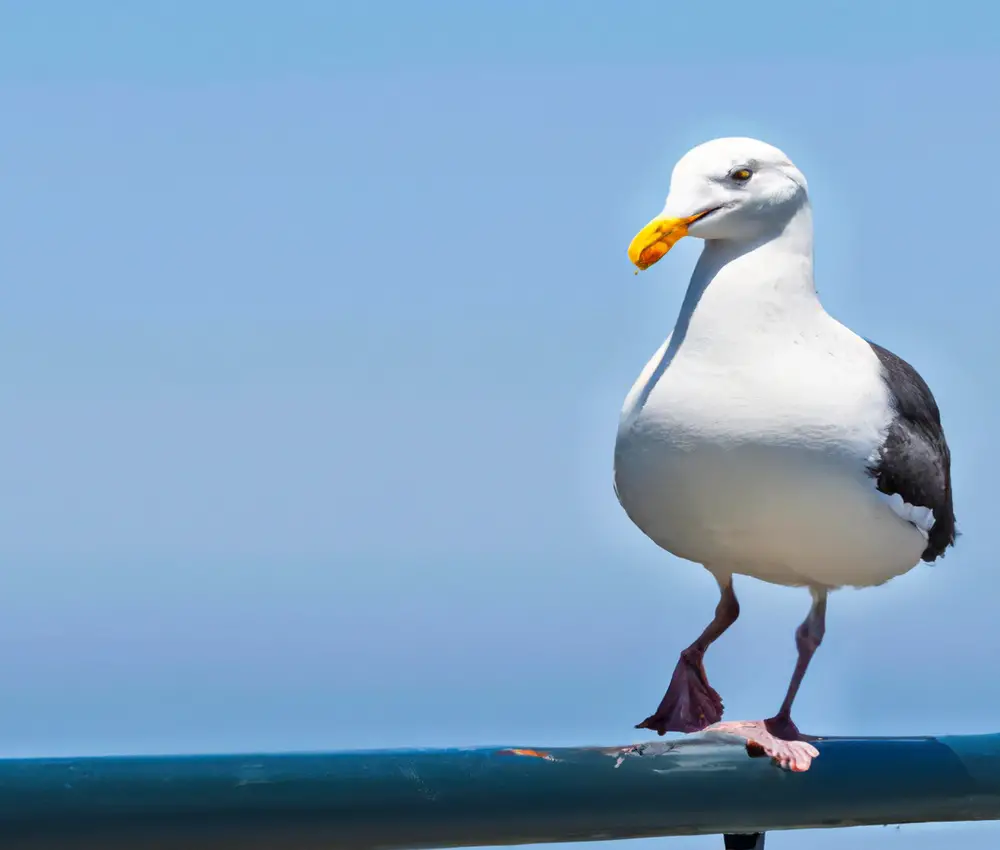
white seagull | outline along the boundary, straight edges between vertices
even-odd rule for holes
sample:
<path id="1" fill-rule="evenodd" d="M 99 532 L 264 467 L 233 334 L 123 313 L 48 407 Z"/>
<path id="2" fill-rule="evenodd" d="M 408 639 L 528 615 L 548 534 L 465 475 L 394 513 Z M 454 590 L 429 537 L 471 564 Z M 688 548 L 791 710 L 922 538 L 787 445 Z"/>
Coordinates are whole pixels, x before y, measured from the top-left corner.
<path id="1" fill-rule="evenodd" d="M 716 730 L 736 734 L 786 768 L 805 771 L 818 752 L 791 720 L 791 706 L 812 656 L 823 638 L 827 595 L 833 588 L 876 586 L 940 556 L 956 541 L 949 452 L 936 402 L 926 383 L 906 361 L 851 331 L 823 310 L 814 285 L 812 216 L 805 177 L 779 149 L 746 137 L 710 140 L 688 152 L 674 168 L 664 210 L 639 232 L 628 249 L 629 258 L 641 271 L 656 263 L 685 234 L 705 240 L 673 331 L 645 367 L 625 399 L 617 435 L 614 468 L 615 492 L 628 517 L 657 545 L 679 557 L 703 565 L 718 581 L 722 596 L 710 625 L 682 654 L 657 711 L 637 726 L 658 732 Z M 707 679 L 702 660 L 708 647 L 738 618 L 739 606 L 732 584 L 734 574 L 811 590 L 813 607 L 795 635 L 799 658 L 778 714 L 764 721 L 720 723 L 724 704 Z"/>

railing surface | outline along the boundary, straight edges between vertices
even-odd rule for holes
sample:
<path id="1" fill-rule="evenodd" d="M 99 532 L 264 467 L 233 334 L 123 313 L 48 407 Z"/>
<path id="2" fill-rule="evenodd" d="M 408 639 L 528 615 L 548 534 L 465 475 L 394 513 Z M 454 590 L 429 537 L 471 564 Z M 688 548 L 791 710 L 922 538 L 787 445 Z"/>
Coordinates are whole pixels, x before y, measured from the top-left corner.
<path id="1" fill-rule="evenodd" d="M 824 739 L 816 744 L 821 753 L 807 773 L 785 773 L 763 758 L 752 758 L 737 739 L 705 734 L 633 747 L 533 749 L 504 748 L 220 756 L 0 760 L 0 845 L 4 850 L 82 848 L 109 850 L 285 850 L 376 850 L 554 842 L 715 833 L 733 836 L 774 830 L 895 823 L 1000 819 L 1000 735 L 881 739 Z"/>

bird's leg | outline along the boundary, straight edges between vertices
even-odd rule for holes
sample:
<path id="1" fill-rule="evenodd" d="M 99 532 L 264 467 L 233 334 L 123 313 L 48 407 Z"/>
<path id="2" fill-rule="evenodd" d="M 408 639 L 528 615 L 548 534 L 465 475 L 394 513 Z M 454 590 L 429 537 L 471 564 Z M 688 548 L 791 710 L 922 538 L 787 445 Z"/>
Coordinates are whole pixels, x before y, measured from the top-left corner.
<path id="1" fill-rule="evenodd" d="M 808 616 L 796 631 L 796 644 L 798 651 L 798 659 L 783 703 L 775 716 L 764 721 L 715 723 L 708 730 L 733 734 L 746 739 L 748 749 L 753 754 L 767 755 L 782 767 L 797 771 L 807 770 L 811 762 L 819 753 L 811 744 L 807 743 L 791 718 L 792 705 L 813 655 L 821 643 L 825 632 L 827 589 L 812 588 L 813 604 Z"/>
<path id="2" fill-rule="evenodd" d="M 739 603 L 733 589 L 731 576 L 723 580 L 719 579 L 721 596 L 712 621 L 692 644 L 682 652 L 667 690 L 656 712 L 635 727 L 653 730 L 662 735 L 668 731 L 687 732 L 699 731 L 722 718 L 723 704 L 720 696 L 709 684 L 703 663 L 704 654 L 709 646 L 735 622 L 739 615 Z"/>
<path id="3" fill-rule="evenodd" d="M 787 740 L 803 740 L 802 736 L 791 717 L 792 706 L 809 664 L 816 650 L 820 645 L 825 634 L 825 621 L 827 602 L 827 590 L 813 588 L 812 592 L 813 596 L 813 604 L 808 615 L 796 632 L 796 642 L 798 657 L 785 698 L 777 714 L 765 722 L 769 731 L 777 737 Z"/>

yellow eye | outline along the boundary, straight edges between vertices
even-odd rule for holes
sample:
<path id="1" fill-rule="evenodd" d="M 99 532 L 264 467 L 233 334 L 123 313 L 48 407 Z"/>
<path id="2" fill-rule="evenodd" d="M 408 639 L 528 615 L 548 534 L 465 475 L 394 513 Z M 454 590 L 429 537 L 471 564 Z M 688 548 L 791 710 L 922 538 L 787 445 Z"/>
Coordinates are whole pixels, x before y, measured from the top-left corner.
<path id="1" fill-rule="evenodd" d="M 752 176 L 753 172 L 749 169 L 745 168 L 735 170 L 730 174 L 731 178 L 739 182 L 747 182 Z"/>

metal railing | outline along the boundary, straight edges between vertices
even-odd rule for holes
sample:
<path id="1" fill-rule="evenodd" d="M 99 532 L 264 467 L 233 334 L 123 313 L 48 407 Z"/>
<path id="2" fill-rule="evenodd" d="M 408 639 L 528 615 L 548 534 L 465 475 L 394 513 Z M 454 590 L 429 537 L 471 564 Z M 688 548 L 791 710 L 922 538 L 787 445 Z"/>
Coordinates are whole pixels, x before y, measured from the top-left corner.
<path id="1" fill-rule="evenodd" d="M 752 758 L 741 740 L 717 735 L 705 734 L 621 748 L 493 748 L 268 755 L 0 760 L 0 844 L 4 850 L 78 848 L 109 850 L 236 850 L 320 849 L 381 850 L 579 841 L 696 834 L 723 834 L 729 848 L 760 848 L 768 830 L 921 822 L 1000 819 L 1000 735 L 873 739 L 824 739 L 816 743 L 821 754 L 806 773 L 787 773 L 763 758 Z"/>

